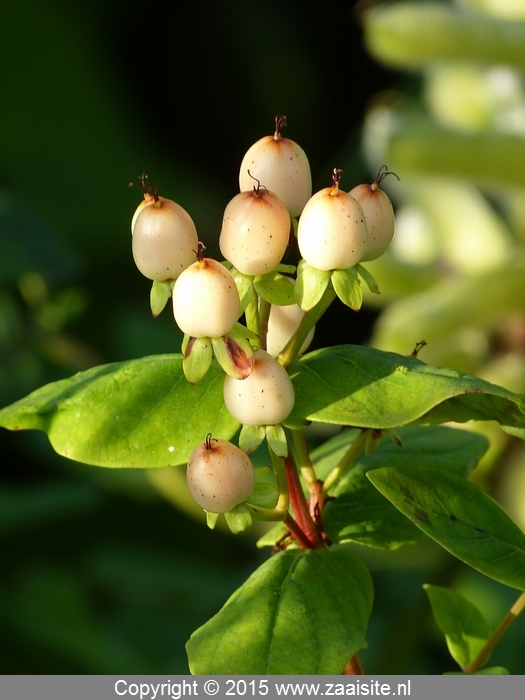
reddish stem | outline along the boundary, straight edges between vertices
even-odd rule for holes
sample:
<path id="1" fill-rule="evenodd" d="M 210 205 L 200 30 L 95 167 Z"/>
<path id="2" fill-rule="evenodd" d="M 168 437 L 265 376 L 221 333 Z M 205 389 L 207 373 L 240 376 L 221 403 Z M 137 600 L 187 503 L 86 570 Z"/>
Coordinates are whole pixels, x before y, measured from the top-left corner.
<path id="1" fill-rule="evenodd" d="M 356 653 L 350 660 L 345 667 L 341 675 L 360 675 L 364 673 L 364 671 L 359 658 Z"/>
<path id="2" fill-rule="evenodd" d="M 295 516 L 298 525 L 303 532 L 310 543 L 310 548 L 320 548 L 325 546 L 322 537 L 311 516 L 308 504 L 305 498 L 298 471 L 293 457 L 289 454 L 285 459 L 285 466 L 290 500 Z"/>

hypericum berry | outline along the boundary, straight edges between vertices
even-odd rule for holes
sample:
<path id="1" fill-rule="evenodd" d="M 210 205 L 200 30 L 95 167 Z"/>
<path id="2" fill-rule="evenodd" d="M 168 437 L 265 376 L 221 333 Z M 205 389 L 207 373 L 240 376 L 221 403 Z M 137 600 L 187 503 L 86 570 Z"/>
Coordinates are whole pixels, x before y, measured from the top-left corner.
<path id="1" fill-rule="evenodd" d="M 174 317 L 181 330 L 186 334 L 192 337 L 220 337 L 225 335 L 233 328 L 241 313 L 240 300 L 235 282 L 229 271 L 221 264 L 214 259 L 201 257 L 203 246 L 199 243 L 199 251 L 198 260 L 181 273 L 175 283 L 172 294 Z"/>
<path id="2" fill-rule="evenodd" d="M 193 498 L 205 511 L 213 513 L 224 513 L 246 500 L 251 494 L 255 484 L 255 476 L 253 464 L 247 455 L 236 446 L 222 439 L 216 439 L 208 435 L 205 441 L 197 446 L 190 456 L 187 468 L 187 481 L 189 489 Z"/>
<path id="3" fill-rule="evenodd" d="M 156 196 L 152 202 L 146 203 L 137 216 L 133 226 L 132 250 L 135 263 L 142 274 L 151 280 L 162 281 L 175 280 L 195 259 L 195 253 L 198 243 L 198 235 L 193 221 L 189 215 L 182 207 L 171 200 Z"/>
<path id="4" fill-rule="evenodd" d="M 303 259 L 313 267 L 323 270 L 347 269 L 354 266 L 362 260 L 367 251 L 367 229 L 364 212 L 353 196 L 340 190 L 339 183 L 342 171 L 335 168 L 333 176 L 333 186 L 322 190 L 313 195 L 306 205 L 300 218 L 297 232 L 299 249 Z"/>
<path id="5" fill-rule="evenodd" d="M 233 417 L 244 425 L 275 425 L 281 423 L 292 411 L 295 401 L 295 395 L 292 383 L 286 370 L 270 355 L 266 351 L 258 350 L 255 354 L 255 363 L 250 374 L 246 379 L 238 380 L 226 375 L 224 386 L 224 399 L 226 406 Z"/>
<path id="6" fill-rule="evenodd" d="M 389 174 L 397 175 L 388 171 L 386 166 L 381 166 L 375 181 L 371 184 L 361 184 L 352 189 L 350 193 L 359 203 L 364 212 L 367 225 L 368 237 L 368 244 L 367 251 L 361 260 L 366 261 L 373 260 L 381 256 L 389 246 L 394 236 L 395 230 L 395 220 L 393 208 L 389 198 L 379 187 L 383 179 Z"/>
<path id="7" fill-rule="evenodd" d="M 241 192 L 252 190 L 253 181 L 248 172 L 259 180 L 282 200 L 292 218 L 298 217 L 312 193 L 312 187 L 310 167 L 306 154 L 300 146 L 292 140 L 282 137 L 280 131 L 286 124 L 286 117 L 277 114 L 275 122 L 276 126 L 274 135 L 264 137 L 251 146 L 245 155 L 241 164 L 239 182 Z"/>
<path id="8" fill-rule="evenodd" d="M 257 275 L 269 273 L 279 264 L 287 248 L 291 226 L 290 217 L 286 208 L 279 197 L 259 184 L 250 191 L 241 192 L 232 199 L 225 209 L 219 243 L 221 253 L 242 273 L 248 275 Z"/>
<path id="9" fill-rule="evenodd" d="M 293 304 L 285 306 L 272 305 L 269 316 L 266 343 L 266 350 L 273 358 L 278 356 L 297 329 L 305 313 L 297 304 Z M 299 354 L 305 353 L 310 344 L 314 335 L 315 329 L 312 329 L 308 335 L 300 349 Z"/>

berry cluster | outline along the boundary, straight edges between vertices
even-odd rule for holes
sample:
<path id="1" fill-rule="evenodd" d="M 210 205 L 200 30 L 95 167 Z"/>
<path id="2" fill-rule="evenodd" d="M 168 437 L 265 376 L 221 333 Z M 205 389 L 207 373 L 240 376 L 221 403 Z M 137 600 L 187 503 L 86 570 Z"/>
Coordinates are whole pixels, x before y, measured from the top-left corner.
<path id="1" fill-rule="evenodd" d="M 240 166 L 240 192 L 226 205 L 219 240 L 220 251 L 226 260 L 222 263 L 204 256 L 204 249 L 190 215 L 176 203 L 160 196 L 143 175 L 140 182 L 144 197 L 132 219 L 133 256 L 140 271 L 152 281 L 151 311 L 158 316 L 171 296 L 175 321 L 184 333 L 182 349 L 184 374 L 192 385 L 204 378 L 214 356 L 225 371 L 224 402 L 231 415 L 242 424 L 238 447 L 210 436 L 192 452 L 187 469 L 188 484 L 195 501 L 208 513 L 208 523 L 213 526 L 219 513 L 224 513 L 231 529 L 238 532 L 250 524 L 253 513 L 283 517 L 279 479 L 276 488 L 260 479 L 268 470 L 255 470 L 247 454 L 255 449 L 266 437 L 272 457 L 285 458 L 289 452 L 283 425 L 294 407 L 295 394 L 286 368 L 295 357 L 306 350 L 313 336 L 315 323 L 336 296 L 356 311 L 362 304 L 361 277 L 374 292 L 378 285 L 360 263 L 381 256 L 393 239 L 395 224 L 391 202 L 379 186 L 388 171 L 383 167 L 372 185 L 362 184 L 347 193 L 340 190 L 341 170 L 334 169 L 332 185 L 312 195 L 311 172 L 305 152 L 293 141 L 280 135 L 286 124 L 285 116 L 277 115 L 275 133 L 259 140 L 248 150 Z M 296 236 L 301 259 L 297 266 L 283 263 L 292 236 Z M 238 322 L 244 314 L 245 324 Z"/>

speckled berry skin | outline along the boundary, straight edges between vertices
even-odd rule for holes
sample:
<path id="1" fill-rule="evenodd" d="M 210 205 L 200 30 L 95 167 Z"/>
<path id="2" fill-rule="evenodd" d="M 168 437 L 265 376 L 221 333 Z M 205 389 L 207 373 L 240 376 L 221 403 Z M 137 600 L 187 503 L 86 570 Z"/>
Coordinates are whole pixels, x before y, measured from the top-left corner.
<path id="1" fill-rule="evenodd" d="M 134 221 L 132 229 L 132 251 L 135 262 L 140 272 L 146 277 L 155 281 L 163 281 L 174 280 L 195 260 L 195 251 L 198 245 L 198 235 L 193 221 L 187 212 L 174 201 L 158 197 L 156 201 L 144 202 Z"/>
<path id="2" fill-rule="evenodd" d="M 282 200 L 292 218 L 299 216 L 312 193 L 311 171 L 307 157 L 303 149 L 296 143 L 289 139 L 274 135 L 264 137 L 251 146 L 244 157 L 240 168 L 239 183 L 241 192 L 252 190 L 255 177 Z"/>
<path id="3" fill-rule="evenodd" d="M 286 208 L 278 196 L 262 187 L 239 193 L 229 203 L 225 209 L 219 243 L 221 253 L 242 273 L 248 275 L 266 274 L 274 270 L 281 260 L 287 248 L 291 225 L 290 217 Z"/>
<path id="4" fill-rule="evenodd" d="M 292 383 L 286 370 L 270 355 L 266 351 L 258 350 L 255 354 L 255 363 L 251 373 L 246 379 L 238 380 L 227 375 L 224 384 L 224 401 L 231 415 L 244 425 L 276 425 L 285 420 L 292 410 L 295 402 L 295 395 Z"/>
<path id="5" fill-rule="evenodd" d="M 364 212 L 367 225 L 368 237 L 368 248 L 362 260 L 367 261 L 373 260 L 381 256 L 386 250 L 392 241 L 395 233 L 395 218 L 393 208 L 389 198 L 386 194 L 377 184 L 361 184 L 352 189 L 350 193 L 359 203 Z"/>
<path id="6" fill-rule="evenodd" d="M 188 487 L 193 498 L 205 511 L 213 513 L 224 513 L 246 500 L 252 492 L 255 482 L 255 475 L 252 463 L 248 456 L 236 446 L 222 439 L 216 439 L 208 437 L 206 441 L 197 446 L 190 456 L 186 472 Z"/>
<path id="7" fill-rule="evenodd" d="M 368 241 L 366 220 L 363 210 L 353 196 L 340 190 L 334 194 L 334 188 L 328 187 L 314 194 L 305 206 L 298 225 L 298 243 L 301 254 L 307 263 L 320 270 L 348 269 L 361 261 L 366 253 Z"/>
<path id="8" fill-rule="evenodd" d="M 241 313 L 239 294 L 233 278 L 229 271 L 216 260 L 209 258 L 202 258 L 191 265 L 179 276 L 174 285 L 172 296 L 174 317 L 178 325 L 183 332 L 192 337 L 220 337 L 226 335 L 236 323 Z"/>

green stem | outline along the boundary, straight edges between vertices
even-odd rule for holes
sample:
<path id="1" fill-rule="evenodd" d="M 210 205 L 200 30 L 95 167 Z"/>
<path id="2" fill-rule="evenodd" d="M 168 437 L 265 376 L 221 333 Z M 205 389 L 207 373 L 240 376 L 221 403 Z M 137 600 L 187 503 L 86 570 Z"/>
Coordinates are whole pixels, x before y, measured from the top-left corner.
<path id="1" fill-rule="evenodd" d="M 272 509 L 259 508 L 254 506 L 249 506 L 250 510 L 260 519 L 265 520 L 284 520 L 288 513 L 290 502 L 290 496 L 288 487 L 288 483 L 284 459 L 276 455 L 268 444 L 269 452 L 276 479 L 276 484 L 279 495 L 277 505 Z"/>
<path id="2" fill-rule="evenodd" d="M 514 620 L 521 614 L 525 607 L 525 592 L 523 592 L 515 602 L 506 616 L 499 625 L 479 653 L 478 656 L 463 669 L 466 673 L 473 674 L 481 668 Z"/>
<path id="3" fill-rule="evenodd" d="M 365 444 L 367 436 L 368 429 L 362 429 L 352 444 L 339 462 L 329 474 L 323 483 L 322 492 L 326 494 L 342 476 L 353 463 L 354 463 Z"/>
<path id="4" fill-rule="evenodd" d="M 255 333 L 259 336 L 260 334 L 259 302 L 259 298 L 258 294 L 254 290 L 245 312 L 246 324 L 247 328 Z"/>
<path id="5" fill-rule="evenodd" d="M 271 303 L 261 297 L 259 304 L 259 336 L 261 344 L 262 349 L 266 351 L 267 345 L 267 340 L 268 324 L 271 307 Z"/>
<path id="6" fill-rule="evenodd" d="M 331 304 L 336 297 L 336 294 L 330 284 L 325 291 L 320 301 L 310 310 L 305 313 L 297 330 L 277 358 L 278 362 L 285 367 L 289 365 L 297 356 L 305 340 L 309 333 Z"/>
<path id="7" fill-rule="evenodd" d="M 311 462 L 308 446 L 306 440 L 305 434 L 303 429 L 299 429 L 290 431 L 293 443 L 298 460 L 298 465 L 302 475 L 309 489 L 310 493 L 317 493 L 317 476 Z"/>

